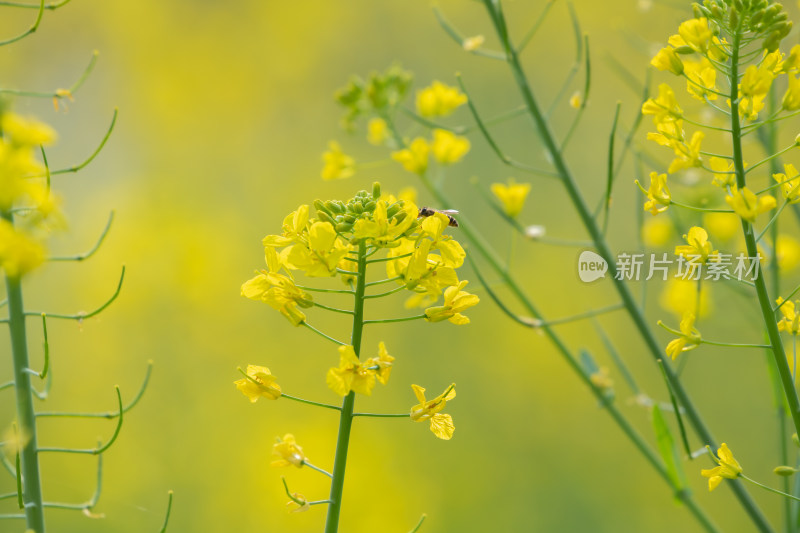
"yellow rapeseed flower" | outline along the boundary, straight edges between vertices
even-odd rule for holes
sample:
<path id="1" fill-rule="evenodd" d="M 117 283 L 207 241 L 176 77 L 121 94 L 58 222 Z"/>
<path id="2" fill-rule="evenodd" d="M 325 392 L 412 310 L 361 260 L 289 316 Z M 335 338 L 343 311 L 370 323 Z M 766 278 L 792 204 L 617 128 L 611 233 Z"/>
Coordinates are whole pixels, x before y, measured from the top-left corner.
<path id="1" fill-rule="evenodd" d="M 457 163 L 467 154 L 470 149 L 470 143 L 468 139 L 464 137 L 458 136 L 449 131 L 440 129 L 433 129 L 433 139 L 431 145 L 431 150 L 435 159 L 441 164 L 446 165 Z"/>
<path id="2" fill-rule="evenodd" d="M 714 250 L 708 239 L 708 234 L 706 230 L 699 226 L 691 227 L 688 233 L 684 237 L 688 244 L 675 247 L 675 254 L 680 255 L 692 260 L 696 263 L 704 263 L 708 262 L 709 258 L 718 255 L 718 251 Z"/>
<path id="3" fill-rule="evenodd" d="M 783 298 L 779 297 L 776 302 L 780 307 L 780 312 L 784 315 L 782 319 L 778 321 L 778 327 L 779 331 L 784 331 L 792 335 L 798 335 L 800 332 L 800 301 L 793 302 L 788 300 L 784 302 Z"/>
<path id="4" fill-rule="evenodd" d="M 682 115 L 682 110 L 678 104 L 673 90 L 668 84 L 663 83 L 658 86 L 659 95 L 654 99 L 650 98 L 642 105 L 642 114 L 647 115 L 653 115 L 655 124 L 666 121 L 673 121 L 679 119 Z"/>
<path id="5" fill-rule="evenodd" d="M 462 290 L 468 283 L 465 279 L 457 285 L 449 287 L 444 291 L 444 305 L 425 309 L 426 320 L 430 322 L 437 322 L 446 320 L 458 325 L 466 324 L 470 322 L 469 318 L 461 314 L 462 311 L 479 303 L 479 297 Z"/>
<path id="6" fill-rule="evenodd" d="M 709 165 L 713 173 L 713 184 L 721 188 L 725 189 L 736 184 L 736 176 L 733 172 L 734 168 L 733 162 L 729 160 L 714 156 L 709 159 Z"/>
<path id="7" fill-rule="evenodd" d="M 685 312 L 680 324 L 680 329 L 679 336 L 668 344 L 666 348 L 666 354 L 674 360 L 680 354 L 698 347 L 702 340 L 700 332 L 694 326 L 696 319 L 695 314 L 691 312 Z"/>
<path id="8" fill-rule="evenodd" d="M 329 368 L 326 378 L 326 382 L 328 386 L 332 391 L 341 396 L 347 396 L 351 391 L 369 396 L 376 383 L 376 372 L 359 360 L 355 353 L 353 346 L 347 345 L 338 347 L 340 358 L 339 367 Z"/>
<path id="9" fill-rule="evenodd" d="M 776 243 L 776 254 L 779 268 L 783 271 L 789 271 L 795 269 L 800 263 L 800 242 L 790 234 L 779 234 Z"/>
<path id="10" fill-rule="evenodd" d="M 708 485 L 711 492 L 722 482 L 723 478 L 732 479 L 738 478 L 742 472 L 742 468 L 731 452 L 726 443 L 722 443 L 717 452 L 718 458 L 711 454 L 712 458 L 719 466 L 712 469 L 705 469 L 701 470 L 701 475 L 709 479 Z"/>
<path id="11" fill-rule="evenodd" d="M 280 312 L 296 326 L 304 322 L 306 317 L 297 307 L 308 308 L 313 306 L 313 297 L 297 287 L 292 278 L 278 272 L 282 267 L 281 260 L 273 247 L 266 247 L 265 254 L 268 270 L 263 270 L 253 278 L 244 283 L 241 288 L 241 295 L 249 299 L 264 302 Z"/>
<path id="12" fill-rule="evenodd" d="M 496 183 L 492 184 L 491 189 L 493 193 L 500 201 L 506 214 L 512 218 L 516 218 L 522 210 L 526 199 L 531 189 L 531 184 L 517 184 L 513 177 L 508 179 L 508 184 Z"/>
<path id="13" fill-rule="evenodd" d="M 646 191 L 637 180 L 636 183 L 649 199 L 644 204 L 644 210 L 649 212 L 654 216 L 667 210 L 671 202 L 671 195 L 667 183 L 667 175 L 654 172 L 650 172 L 650 186 Z"/>
<path id="14" fill-rule="evenodd" d="M 418 113 L 424 117 L 446 116 L 450 114 L 457 108 L 467 102 L 467 97 L 456 88 L 448 86 L 438 81 L 434 81 L 432 85 L 417 92 L 416 105 Z"/>
<path id="15" fill-rule="evenodd" d="M 286 253 L 286 258 L 290 266 L 303 271 L 308 277 L 329 277 L 336 274 L 337 265 L 348 252 L 349 246 L 341 241 L 337 235 L 333 225 L 328 222 L 314 222 L 308 230 L 308 244 L 293 244 Z"/>
<path id="16" fill-rule="evenodd" d="M 667 217 L 658 217 L 656 218 L 648 218 L 645 222 L 641 229 L 641 233 L 642 239 L 645 245 L 652 248 L 661 248 L 668 244 L 674 234 L 673 222 Z"/>
<path id="17" fill-rule="evenodd" d="M 700 61 L 687 61 L 684 63 L 685 67 L 685 73 L 687 77 L 687 92 L 693 97 L 701 101 L 717 99 L 716 76 L 717 72 L 709 60 L 702 57 Z"/>
<path id="18" fill-rule="evenodd" d="M 392 152 L 391 157 L 396 161 L 402 164 L 406 171 L 418 174 L 424 174 L 427 169 L 429 156 L 430 147 L 428 143 L 424 138 L 418 137 L 412 141 L 408 147 L 398 151 Z"/>
<path id="19" fill-rule="evenodd" d="M 257 402 L 259 398 L 266 398 L 272 400 L 278 399 L 281 395 L 281 387 L 276 383 L 276 379 L 267 367 L 252 365 L 248 365 L 246 372 L 247 377 L 234 382 L 236 388 L 249 398 L 252 403 Z"/>
<path id="20" fill-rule="evenodd" d="M 665 47 L 660 50 L 652 59 L 650 63 L 653 66 L 662 71 L 669 71 L 676 75 L 682 74 L 685 66 L 672 47 Z"/>
<path id="21" fill-rule="evenodd" d="M 704 17 L 686 20 L 678 26 L 678 33 L 686 45 L 690 47 L 695 51 L 703 53 L 707 51 L 713 34 L 708 24 L 708 20 Z"/>
<path id="22" fill-rule="evenodd" d="M 712 212 L 703 214 L 703 225 L 711 236 L 716 240 L 723 241 L 729 241 L 738 235 L 741 230 L 741 223 L 739 218 L 735 215 L 731 213 Z"/>
<path id="23" fill-rule="evenodd" d="M 701 144 L 705 136 L 703 132 L 697 131 L 692 136 L 688 144 L 684 142 L 674 143 L 672 147 L 676 156 L 673 160 L 668 168 L 668 173 L 672 174 L 680 170 L 700 166 L 701 162 L 700 152 L 701 148 Z"/>
<path id="24" fill-rule="evenodd" d="M 660 295 L 659 302 L 662 307 L 677 315 L 682 316 L 688 311 L 696 313 L 701 317 L 707 316 L 711 308 L 711 299 L 709 293 L 710 284 L 702 284 L 699 299 L 699 310 L 697 309 L 698 303 L 698 285 L 696 281 L 672 277 L 668 282 Z"/>
<path id="25" fill-rule="evenodd" d="M 444 440 L 448 440 L 452 438 L 454 431 L 454 426 L 451 415 L 441 413 L 448 401 L 456 397 L 455 383 L 453 383 L 440 395 L 430 401 L 426 401 L 425 394 L 425 388 L 412 384 L 412 388 L 417 399 L 420 403 L 411 408 L 410 416 L 413 421 L 420 422 L 430 419 L 430 429 L 437 437 Z"/>
<path id="26" fill-rule="evenodd" d="M 305 456 L 301 447 L 296 442 L 294 435 L 288 433 L 282 438 L 277 438 L 276 442 L 273 446 L 273 455 L 279 457 L 271 462 L 271 466 L 276 467 L 291 466 L 295 466 L 299 468 L 303 466 L 305 460 Z"/>
<path id="27" fill-rule="evenodd" d="M 26 233 L 16 228 L 8 221 L 0 219 L 0 269 L 4 270 L 6 275 L 11 278 L 20 278 L 42 264 L 45 256 L 42 244 Z"/>
<path id="28" fill-rule="evenodd" d="M 749 222 L 754 222 L 757 216 L 776 207 L 776 199 L 770 195 L 758 196 L 746 187 L 740 190 L 735 186 L 731 188 L 731 194 L 725 197 L 726 201 L 736 214 Z"/>
<path id="29" fill-rule="evenodd" d="M 782 106 L 784 110 L 792 111 L 800 109 L 800 78 L 793 74 L 787 76 L 788 88 L 782 99 Z"/>
<path id="30" fill-rule="evenodd" d="M 383 146 L 389 137 L 389 129 L 385 119 L 375 117 L 368 122 L 367 129 L 368 132 L 367 137 L 368 142 L 376 146 Z"/>
<path id="31" fill-rule="evenodd" d="M 478 49 L 483 45 L 485 41 L 485 37 L 482 35 L 475 35 L 477 36 L 469 37 L 464 39 L 462 45 L 464 50 L 469 52 L 474 51 Z"/>
<path id="32" fill-rule="evenodd" d="M 800 202 L 800 172 L 791 164 L 784 164 L 784 173 L 779 173 L 773 174 L 774 180 L 780 185 L 780 189 L 783 196 L 790 203 L 796 203 Z"/>
<path id="33" fill-rule="evenodd" d="M 354 158 L 342 152 L 340 145 L 334 141 L 330 141 L 329 146 L 329 150 L 323 153 L 323 159 L 324 165 L 321 174 L 322 179 L 327 180 L 342 179 L 352 177 L 355 173 L 355 162 Z"/>

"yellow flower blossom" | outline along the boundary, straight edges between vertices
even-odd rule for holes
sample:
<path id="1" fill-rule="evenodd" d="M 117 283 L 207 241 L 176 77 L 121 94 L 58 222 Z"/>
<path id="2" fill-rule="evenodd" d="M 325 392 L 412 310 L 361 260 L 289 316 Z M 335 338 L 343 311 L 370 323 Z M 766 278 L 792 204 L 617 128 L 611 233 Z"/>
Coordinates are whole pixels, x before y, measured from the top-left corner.
<path id="1" fill-rule="evenodd" d="M 297 210 L 292 212 L 284 218 L 282 227 L 283 231 L 283 235 L 268 235 L 262 240 L 262 244 L 266 247 L 279 247 L 286 246 L 293 243 L 299 243 L 306 242 L 307 238 L 307 227 L 309 220 L 309 205 L 300 205 Z"/>
<path id="2" fill-rule="evenodd" d="M 800 78 L 793 74 L 787 76 L 788 88 L 782 99 L 782 109 L 789 111 L 794 111 L 800 108 Z"/>
<path id="3" fill-rule="evenodd" d="M 723 478 L 732 479 L 738 478 L 742 472 L 742 468 L 731 452 L 726 443 L 722 443 L 717 452 L 718 457 L 714 457 L 711 453 L 712 458 L 719 466 L 712 469 L 705 469 L 701 470 L 701 475 L 709 479 L 708 485 L 711 492 L 722 482 Z"/>
<path id="4" fill-rule="evenodd" d="M 781 65 L 781 72 L 786 73 L 798 70 L 800 67 L 800 45 L 794 45 L 791 49 L 789 55 L 786 59 Z"/>
<path id="5" fill-rule="evenodd" d="M 262 366 L 248 365 L 246 372 L 247 377 L 234 382 L 237 389 L 250 399 L 251 403 L 257 402 L 259 398 L 266 398 L 272 400 L 278 399 L 281 395 L 281 387 L 275 382 L 276 378 L 273 376 L 268 368 Z"/>
<path id="6" fill-rule="evenodd" d="M 609 371 L 607 367 L 600 367 L 593 373 L 589 376 L 590 382 L 596 387 L 604 391 L 611 392 L 613 388 L 614 383 L 609 375 Z"/>
<path id="7" fill-rule="evenodd" d="M 425 309 L 426 320 L 430 322 L 436 322 L 447 320 L 454 324 L 461 325 L 469 323 L 469 318 L 461 314 L 462 311 L 479 303 L 479 297 L 462 290 L 468 283 L 465 279 L 457 285 L 449 287 L 444 291 L 444 305 Z"/>
<path id="8" fill-rule="evenodd" d="M 721 188 L 725 189 L 736 184 L 736 175 L 732 172 L 734 169 L 734 165 L 732 161 L 714 156 L 709 159 L 709 165 L 713 173 L 713 184 Z"/>
<path id="9" fill-rule="evenodd" d="M 779 269 L 783 271 L 790 271 L 796 268 L 800 263 L 800 242 L 792 236 L 787 234 L 779 234 L 777 238 L 776 247 L 776 252 Z"/>
<path id="10" fill-rule="evenodd" d="M 738 235 L 741 230 L 741 226 L 740 219 L 732 213 L 726 213 L 712 212 L 703 214 L 703 225 L 707 230 L 709 234 L 717 240 L 724 241 L 729 241 Z"/>
<path id="11" fill-rule="evenodd" d="M 305 456 L 301 447 L 296 442 L 294 435 L 288 433 L 281 439 L 280 437 L 276 439 L 276 443 L 273 446 L 273 455 L 279 457 L 271 462 L 271 466 L 276 467 L 291 466 L 295 466 L 299 468 L 303 466 L 305 460 Z"/>
<path id="12" fill-rule="evenodd" d="M 440 164 L 447 165 L 457 163 L 467 154 L 470 149 L 470 143 L 468 139 L 464 137 L 458 136 L 449 131 L 440 129 L 433 129 L 433 141 L 430 146 L 434 157 Z"/>
<path id="13" fill-rule="evenodd" d="M 328 386 L 332 391 L 341 396 L 347 396 L 351 391 L 369 396 L 376 383 L 376 372 L 359 360 L 355 353 L 353 346 L 347 345 L 338 347 L 340 358 L 340 366 L 329 369 L 326 378 L 326 382 Z"/>
<path id="14" fill-rule="evenodd" d="M 655 124 L 667 121 L 674 121 L 678 119 L 682 116 L 682 110 L 677 103 L 674 92 L 668 84 L 663 83 L 658 86 L 659 93 L 656 99 L 649 99 L 642 105 L 642 114 L 647 115 L 653 115 Z"/>
<path id="15" fill-rule="evenodd" d="M 699 226 L 691 227 L 687 235 L 683 236 L 688 244 L 675 247 L 675 254 L 690 259 L 696 263 L 706 263 L 710 258 L 713 260 L 714 256 L 718 256 L 719 252 L 713 248 L 708 239 L 708 234 L 706 230 Z"/>
<path id="16" fill-rule="evenodd" d="M 374 372 L 377 380 L 382 384 L 387 385 L 395 358 L 389 354 L 383 341 L 379 342 L 379 352 L 378 356 L 369 358 L 364 362 L 364 366 Z"/>
<path id="17" fill-rule="evenodd" d="M 731 190 L 731 194 L 726 196 L 725 200 L 735 213 L 748 222 L 754 222 L 757 216 L 776 207 L 776 199 L 768 194 L 760 197 L 745 187 L 740 190 L 734 186 Z"/>
<path id="18" fill-rule="evenodd" d="M 310 509 L 310 503 L 303 494 L 295 492 L 291 494 L 291 500 L 286 504 L 288 513 L 294 513 L 305 512 Z"/>
<path id="19" fill-rule="evenodd" d="M 417 92 L 416 105 L 418 113 L 424 117 L 446 116 L 450 114 L 457 108 L 467 102 L 467 97 L 454 87 L 450 87 L 438 81 L 434 81 L 431 86 Z"/>
<path id="20" fill-rule="evenodd" d="M 796 203 L 800 202 L 800 172 L 791 164 L 784 164 L 784 173 L 773 174 L 774 180 L 779 183 L 782 195 L 790 203 Z"/>
<path id="21" fill-rule="evenodd" d="M 575 91 L 569 100 L 569 105 L 574 109 L 579 109 L 583 103 L 583 99 L 580 91 Z"/>
<path id="22" fill-rule="evenodd" d="M 708 24 L 708 20 L 704 17 L 690 19 L 681 23 L 678 29 L 678 33 L 687 46 L 691 47 L 695 51 L 703 53 L 707 51 L 713 34 Z"/>
<path id="23" fill-rule="evenodd" d="M 680 324 L 679 337 L 669 342 L 666 348 L 666 354 L 675 360 L 678 355 L 684 352 L 689 351 L 699 346 L 702 339 L 699 331 L 694 326 L 696 319 L 695 314 L 691 312 L 685 312 Z"/>
<path id="24" fill-rule="evenodd" d="M 522 210 L 526 199 L 531 189 L 531 184 L 517 184 L 514 178 L 509 178 L 507 185 L 500 183 L 492 184 L 491 189 L 493 193 L 500 201 L 506 214 L 512 218 L 516 218 Z"/>
<path id="25" fill-rule="evenodd" d="M 432 242 L 430 250 L 436 250 L 440 252 L 442 265 L 448 267 L 457 268 L 462 267 L 466 254 L 462 246 L 454 239 L 449 235 L 444 234 L 444 230 L 449 227 L 449 220 L 446 215 L 440 213 L 436 213 L 432 216 L 424 218 L 421 225 L 421 237 L 430 238 Z"/>
<path id="26" fill-rule="evenodd" d="M 390 220 L 387 215 L 388 201 L 381 200 L 377 204 L 371 218 L 361 218 L 356 221 L 353 227 L 353 243 L 366 239 L 378 246 L 389 246 L 398 244 L 397 239 L 408 231 L 417 218 L 418 210 L 417 206 L 410 202 L 404 202 L 401 212 L 396 215 Z M 405 214 L 398 217 L 401 213 Z"/>
<path id="27" fill-rule="evenodd" d="M 262 271 L 253 278 L 244 283 L 241 288 L 241 295 L 249 299 L 264 302 L 280 312 L 296 326 L 304 322 L 306 317 L 297 307 L 308 308 L 313 307 L 313 299 L 310 295 L 298 288 L 290 277 L 278 272 L 282 267 L 281 260 L 273 247 L 266 247 L 265 254 L 268 270 Z"/>
<path id="28" fill-rule="evenodd" d="M 430 420 L 430 427 L 432 432 L 439 438 L 445 440 L 450 440 L 454 432 L 454 426 L 451 415 L 440 413 L 445 408 L 447 401 L 454 399 L 456 396 L 455 384 L 453 383 L 440 395 L 430 401 L 426 401 L 425 394 L 425 388 L 412 384 L 412 388 L 417 399 L 420 403 L 411 408 L 410 416 L 413 421 L 418 422 Z"/>
<path id="29" fill-rule="evenodd" d="M 696 313 L 701 317 L 705 317 L 709 314 L 711 307 L 711 299 L 709 293 L 709 289 L 710 283 L 702 284 L 699 299 L 699 312 L 697 308 L 698 304 L 698 289 L 697 282 L 692 280 L 677 278 L 671 278 L 660 295 L 659 302 L 662 307 L 676 314 L 681 316 L 688 311 Z"/>
<path id="30" fill-rule="evenodd" d="M 777 323 L 779 331 L 784 331 L 792 335 L 798 335 L 800 332 L 800 301 L 793 302 L 788 300 L 784 302 L 783 298 L 779 297 L 776 302 L 780 307 L 780 311 L 783 316 L 783 318 Z"/>
<path id="31" fill-rule="evenodd" d="M 328 222 L 314 222 L 308 230 L 308 244 L 293 244 L 287 253 L 287 261 L 292 267 L 303 271 L 308 277 L 328 277 L 336 274 L 337 265 L 348 252 L 348 246 L 340 241 L 333 226 Z"/>
<path id="32" fill-rule="evenodd" d="M 642 239 L 645 245 L 652 248 L 657 248 L 664 247 L 674 235 L 673 223 L 669 218 L 661 217 L 655 218 L 648 218 L 645 222 L 641 230 Z"/>
<path id="33" fill-rule="evenodd" d="M 672 147 L 676 156 L 673 160 L 668 168 L 668 173 L 672 174 L 682 169 L 700 166 L 701 162 L 700 152 L 702 140 L 704 139 L 705 133 L 698 131 L 693 134 L 691 139 L 688 144 L 682 142 L 673 144 Z"/>
<path id="34" fill-rule="evenodd" d="M 55 131 L 49 126 L 31 117 L 25 117 L 12 113 L 3 113 L 0 123 L 0 131 L 2 131 L 4 139 L 8 140 L 11 145 L 17 147 L 37 147 L 41 145 L 49 145 L 55 142 L 57 138 Z"/>
<path id="35" fill-rule="evenodd" d="M 371 119 L 368 123 L 367 128 L 368 133 L 367 138 L 368 142 L 376 146 L 383 146 L 389 137 L 389 131 L 388 126 L 385 120 L 376 117 Z"/>
<path id="36" fill-rule="evenodd" d="M 685 67 L 685 73 L 687 77 L 687 91 L 693 97 L 701 101 L 710 100 L 716 100 L 718 96 L 715 91 L 717 91 L 716 84 L 716 70 L 708 59 L 702 57 L 700 61 L 687 61 L 684 63 Z"/>
<path id="37" fill-rule="evenodd" d="M 676 75 L 682 74 L 685 66 L 672 47 L 664 47 L 651 60 L 650 64 L 661 71 L 668 71 Z"/>
<path id="38" fill-rule="evenodd" d="M 20 278 L 42 264 L 44 260 L 44 247 L 30 235 L 16 228 L 8 221 L 0 219 L 0 267 L 9 278 Z"/>
<path id="39" fill-rule="evenodd" d="M 392 152 L 391 157 L 396 161 L 402 164 L 406 171 L 418 174 L 424 174 L 427 169 L 429 156 L 430 147 L 428 143 L 424 138 L 418 137 L 412 141 L 409 147 L 398 151 Z"/>
<path id="40" fill-rule="evenodd" d="M 324 165 L 321 174 L 322 179 L 327 180 L 342 179 L 352 177 L 355 173 L 355 159 L 343 153 L 339 144 L 332 140 L 329 144 L 329 150 L 323 153 L 323 159 Z"/>
<path id="41" fill-rule="evenodd" d="M 478 49 L 483 45 L 485 41 L 485 37 L 482 35 L 475 35 L 477 36 L 469 37 L 464 39 L 462 45 L 464 50 L 470 52 L 474 51 Z"/>
<path id="42" fill-rule="evenodd" d="M 667 175 L 654 172 L 650 172 L 650 186 L 646 191 L 637 180 L 636 183 L 649 199 L 644 204 L 644 210 L 649 212 L 654 216 L 667 210 L 671 202 L 671 195 L 667 183 Z"/>

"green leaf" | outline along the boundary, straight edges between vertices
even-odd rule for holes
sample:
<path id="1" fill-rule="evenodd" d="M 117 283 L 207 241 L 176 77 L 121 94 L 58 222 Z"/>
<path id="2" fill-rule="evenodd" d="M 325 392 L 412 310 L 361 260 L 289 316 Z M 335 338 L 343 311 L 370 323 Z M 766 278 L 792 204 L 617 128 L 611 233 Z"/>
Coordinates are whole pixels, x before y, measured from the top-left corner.
<path id="1" fill-rule="evenodd" d="M 652 410 L 652 421 L 657 440 L 658 450 L 667 470 L 667 473 L 676 492 L 687 489 L 686 477 L 674 444 L 674 440 L 668 426 L 658 405 L 653 405 Z"/>

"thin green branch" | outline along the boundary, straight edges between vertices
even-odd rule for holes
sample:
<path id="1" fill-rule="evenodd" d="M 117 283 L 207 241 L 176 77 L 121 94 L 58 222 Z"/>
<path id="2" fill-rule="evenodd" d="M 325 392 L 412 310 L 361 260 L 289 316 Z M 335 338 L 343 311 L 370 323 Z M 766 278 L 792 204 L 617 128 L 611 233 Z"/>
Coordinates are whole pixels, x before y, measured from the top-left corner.
<path id="1" fill-rule="evenodd" d="M 68 256 L 58 256 L 49 258 L 49 261 L 73 261 L 80 262 L 86 260 L 96 253 L 104 241 L 111 227 L 115 214 L 116 213 L 112 210 L 109 215 L 107 222 L 100 236 L 92 248 L 84 253 Z"/>
<path id="2" fill-rule="evenodd" d="M 81 312 L 73 314 L 67 314 L 47 313 L 47 317 L 54 319 L 75 320 L 82 321 L 95 316 L 102 312 L 114 302 L 120 294 L 125 274 L 125 266 L 123 265 L 117 287 L 112 296 L 102 305 L 89 313 Z M 34 311 L 25 312 L 25 316 L 41 316 L 44 312 Z"/>
<path id="3" fill-rule="evenodd" d="M 92 412 L 57 412 L 44 411 L 36 413 L 37 418 L 59 417 L 66 418 L 97 418 L 112 419 L 120 416 L 120 411 Z M 153 361 L 149 360 L 145 375 L 138 391 L 134 398 L 121 410 L 122 414 L 127 413 L 137 405 L 143 396 L 148 386 L 152 371 L 153 365 Z"/>
<path id="4" fill-rule="evenodd" d="M 322 337 L 331 341 L 338 345 L 345 345 L 347 344 L 334 338 L 324 333 L 316 328 L 312 326 L 306 321 L 301 324 L 305 327 L 314 332 Z"/>
<path id="5" fill-rule="evenodd" d="M 464 49 L 465 38 L 444 16 L 440 9 L 436 5 L 432 5 L 432 9 L 435 16 L 440 25 L 449 36 L 463 49 L 472 54 L 502 61 L 505 61 L 505 55 L 495 51 L 485 49 L 481 47 L 471 50 Z"/>
<path id="6" fill-rule="evenodd" d="M 99 51 L 95 50 L 92 55 L 88 64 L 75 83 L 65 90 L 61 89 L 57 89 L 53 91 L 34 91 L 11 89 L 6 89 L 0 88 L 0 94 L 7 94 L 15 96 L 39 98 L 52 98 L 60 100 L 65 98 L 69 98 L 77 92 L 89 77 L 95 66 L 99 55 Z M 4 5 L 0 2 L 0 6 Z"/>
<path id="7" fill-rule="evenodd" d="M 313 304 L 315 307 L 337 313 L 352 315 L 354 311 L 342 309 L 327 306 L 314 301 Z"/>
<path id="8" fill-rule="evenodd" d="M 384 319 L 366 320 L 362 321 L 364 325 L 370 324 L 389 323 L 410 321 L 428 318 L 426 314 L 422 314 L 409 317 L 395 318 Z"/>
<path id="9" fill-rule="evenodd" d="M 40 447 L 36 450 L 39 452 L 51 452 L 77 454 L 82 454 L 97 455 L 101 454 L 110 448 L 116 440 L 120 433 L 123 421 L 123 408 L 120 390 L 118 386 L 115 386 L 115 390 L 117 395 L 119 410 L 120 415 L 119 415 L 114 433 L 107 443 L 103 445 L 98 444 L 98 448 L 86 449 L 78 449 L 58 447 Z"/>
<path id="10" fill-rule="evenodd" d="M 82 162 L 76 165 L 66 168 L 51 171 L 50 174 L 57 175 L 77 172 L 89 165 L 101 152 L 109 139 L 114 129 L 118 115 L 118 109 L 115 107 L 111 123 L 100 143 L 90 156 Z M 38 178 L 42 176 L 34 176 Z"/>
<path id="11" fill-rule="evenodd" d="M 341 411 L 341 407 L 323 403 L 307 400 L 284 393 L 281 393 L 281 397 L 285 398 L 302 403 L 315 406 L 334 410 Z"/>
<path id="12" fill-rule="evenodd" d="M 164 522 L 161 529 L 160 528 L 160 533 L 166 533 L 171 513 L 173 501 L 173 490 L 168 490 L 168 503 L 166 511 L 165 516 Z"/>
<path id="13" fill-rule="evenodd" d="M 38 28 L 41 22 L 43 16 L 44 10 L 44 0 L 41 0 L 38 6 L 38 11 L 37 16 L 34 22 L 27 30 L 20 34 L 16 36 L 0 42 L 0 46 L 4 46 L 18 41 L 28 36 L 35 32 Z"/>

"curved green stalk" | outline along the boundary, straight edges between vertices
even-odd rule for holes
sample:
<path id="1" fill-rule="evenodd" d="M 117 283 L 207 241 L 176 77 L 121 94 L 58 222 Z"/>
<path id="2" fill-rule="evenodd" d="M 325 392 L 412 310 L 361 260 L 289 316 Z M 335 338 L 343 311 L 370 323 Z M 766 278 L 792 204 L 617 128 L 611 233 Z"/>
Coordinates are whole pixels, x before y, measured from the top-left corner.
<path id="1" fill-rule="evenodd" d="M 342 404 L 337 442 L 326 523 L 324 533 L 337 533 L 341 508 L 345 473 L 354 408 L 355 394 L 351 391 L 344 399 Z M 359 357 L 364 323 L 364 308 L 366 284 L 367 254 L 365 242 L 360 242 L 358 250 L 358 267 L 352 328 L 351 341 L 355 354 Z"/>

